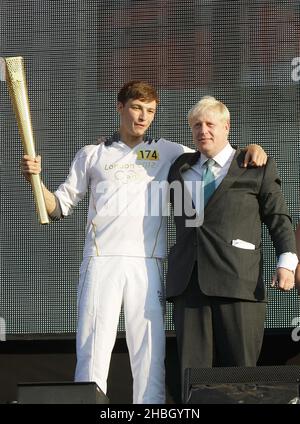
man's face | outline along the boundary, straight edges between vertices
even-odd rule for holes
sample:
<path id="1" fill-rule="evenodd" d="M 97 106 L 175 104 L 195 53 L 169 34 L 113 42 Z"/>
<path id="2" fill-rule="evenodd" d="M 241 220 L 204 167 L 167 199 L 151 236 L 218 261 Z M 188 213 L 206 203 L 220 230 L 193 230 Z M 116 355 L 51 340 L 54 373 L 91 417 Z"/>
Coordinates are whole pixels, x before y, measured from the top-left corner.
<path id="1" fill-rule="evenodd" d="M 118 101 L 117 109 L 120 115 L 120 129 L 125 133 L 130 136 L 139 137 L 143 136 L 151 124 L 154 118 L 156 110 L 157 104 L 155 100 L 149 102 L 145 102 L 141 100 L 137 99 L 129 99 L 124 105 Z"/>
<path id="2" fill-rule="evenodd" d="M 192 132 L 193 140 L 196 147 L 200 152 L 204 154 L 208 157 L 213 157 L 223 149 L 227 143 L 227 140 L 230 126 L 229 121 L 224 120 L 220 113 L 211 109 L 209 109 L 195 116 L 190 123 Z"/>

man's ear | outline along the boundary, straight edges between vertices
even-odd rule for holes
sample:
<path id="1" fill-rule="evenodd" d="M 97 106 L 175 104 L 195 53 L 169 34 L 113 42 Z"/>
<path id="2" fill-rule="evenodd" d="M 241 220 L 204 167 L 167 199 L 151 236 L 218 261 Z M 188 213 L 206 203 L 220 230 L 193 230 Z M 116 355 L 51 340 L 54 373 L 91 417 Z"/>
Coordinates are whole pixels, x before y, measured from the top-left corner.
<path id="1" fill-rule="evenodd" d="M 225 126 L 227 131 L 229 132 L 230 128 L 230 121 L 229 120 L 227 121 L 226 122 Z"/>
<path id="2" fill-rule="evenodd" d="M 117 104 L 117 112 L 119 112 L 119 113 L 123 110 L 124 106 L 122 102 L 118 101 Z"/>

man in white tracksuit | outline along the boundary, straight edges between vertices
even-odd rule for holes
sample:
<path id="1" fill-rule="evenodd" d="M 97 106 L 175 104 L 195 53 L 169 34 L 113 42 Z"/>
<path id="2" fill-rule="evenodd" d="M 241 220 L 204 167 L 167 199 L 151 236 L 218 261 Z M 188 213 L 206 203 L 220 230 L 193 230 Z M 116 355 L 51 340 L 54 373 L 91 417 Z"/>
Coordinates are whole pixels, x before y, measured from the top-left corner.
<path id="1" fill-rule="evenodd" d="M 154 87 L 142 81 L 131 81 L 122 87 L 118 95 L 117 109 L 120 116 L 120 130 L 108 138 L 101 138 L 97 144 L 85 146 L 76 154 L 65 182 L 53 194 L 43 185 L 46 207 L 51 218 L 56 219 L 69 215 L 90 188 L 90 196 L 85 243 L 78 290 L 78 316 L 76 381 L 95 381 L 105 394 L 107 387 L 107 379 L 112 351 L 116 337 L 120 311 L 122 303 L 124 308 L 126 335 L 133 378 L 133 403 L 150 403 L 159 404 L 165 402 L 165 340 L 163 316 L 164 308 L 164 292 L 162 270 L 162 261 L 166 253 L 166 182 L 170 166 L 175 159 L 184 152 L 192 150 L 182 145 L 162 139 L 152 140 L 143 137 L 153 120 L 159 100 Z M 23 157 L 22 169 L 26 178 L 41 171 L 40 158 Z M 249 146 L 247 160 L 258 165 L 265 163 L 266 155 L 259 146 Z"/>

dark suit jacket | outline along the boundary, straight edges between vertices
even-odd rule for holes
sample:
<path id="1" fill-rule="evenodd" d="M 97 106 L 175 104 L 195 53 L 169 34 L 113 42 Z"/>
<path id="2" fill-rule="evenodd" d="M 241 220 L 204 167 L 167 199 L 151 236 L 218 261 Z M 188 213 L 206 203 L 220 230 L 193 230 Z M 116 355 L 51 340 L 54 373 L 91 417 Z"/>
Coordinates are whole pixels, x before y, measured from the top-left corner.
<path id="1" fill-rule="evenodd" d="M 171 248 L 168 259 L 167 290 L 166 294 L 169 300 L 181 294 L 188 285 L 195 262 L 198 264 L 198 277 L 201 291 L 208 296 L 217 296 L 255 301 L 266 301 L 266 294 L 263 279 L 263 264 L 261 248 L 261 223 L 264 222 L 267 226 L 275 248 L 277 256 L 285 252 L 296 252 L 294 233 L 286 204 L 280 189 L 280 181 L 274 159 L 269 158 L 265 167 L 257 168 L 241 168 L 244 152 L 237 150 L 227 174 L 206 205 L 204 212 L 204 221 L 202 225 L 195 228 L 186 228 L 186 220 L 191 218 L 184 213 L 180 216 L 175 216 L 176 232 L 176 244 Z M 171 167 L 168 179 L 170 183 L 177 181 L 183 187 L 184 182 L 182 176 L 200 157 L 200 152 L 182 154 Z M 255 250 L 246 250 L 232 246 L 232 240 L 240 239 L 255 244 Z M 171 201 L 176 207 L 176 202 L 183 202 L 184 195 L 171 190 Z M 187 190 L 182 190 L 188 197 Z"/>

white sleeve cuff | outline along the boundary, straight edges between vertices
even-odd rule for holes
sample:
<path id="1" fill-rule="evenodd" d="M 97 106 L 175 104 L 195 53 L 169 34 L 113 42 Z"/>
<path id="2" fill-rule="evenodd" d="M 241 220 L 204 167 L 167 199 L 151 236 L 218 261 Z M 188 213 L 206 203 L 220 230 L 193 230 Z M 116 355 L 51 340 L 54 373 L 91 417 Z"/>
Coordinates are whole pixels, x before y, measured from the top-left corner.
<path id="1" fill-rule="evenodd" d="M 278 260 L 277 267 L 278 268 L 280 267 L 285 268 L 294 272 L 295 272 L 296 268 L 298 264 L 298 258 L 296 254 L 295 253 L 287 252 L 280 255 Z"/>

